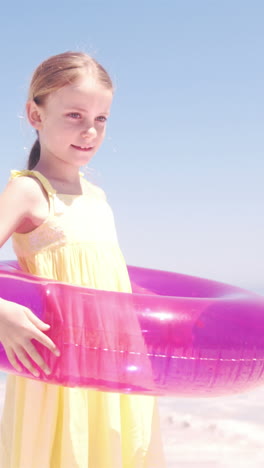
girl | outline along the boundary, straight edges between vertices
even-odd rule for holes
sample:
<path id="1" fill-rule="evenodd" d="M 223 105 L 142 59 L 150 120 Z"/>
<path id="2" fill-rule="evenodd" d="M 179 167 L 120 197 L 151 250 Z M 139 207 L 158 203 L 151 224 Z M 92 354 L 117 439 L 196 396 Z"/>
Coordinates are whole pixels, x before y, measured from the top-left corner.
<path id="1" fill-rule="evenodd" d="M 38 137 L 30 153 L 27 170 L 12 171 L 11 179 L 0 199 L 0 242 L 1 246 L 12 234 L 14 248 L 21 267 L 30 273 L 58 280 L 100 289 L 130 292 L 130 285 L 124 260 L 118 246 L 111 212 L 102 190 L 83 179 L 79 172 L 80 167 L 87 164 L 99 148 L 105 136 L 106 122 L 109 115 L 113 92 L 112 82 L 103 67 L 86 54 L 68 52 L 49 58 L 36 69 L 31 82 L 27 107 L 27 114 L 30 124 L 36 129 Z M 164 468 L 164 464 L 156 402 L 154 397 L 102 392 L 90 389 L 66 388 L 16 376 L 8 376 L 6 396 L 1 427 L 1 468 Z M 49 325 L 37 319 L 32 312 L 15 303 L 1 300 L 0 305 L 0 339 L 13 366 L 19 371 L 21 362 L 37 377 L 39 367 L 48 374 L 49 368 L 35 348 L 32 339 L 37 340 L 58 356 L 60 352 L 46 334 Z"/>

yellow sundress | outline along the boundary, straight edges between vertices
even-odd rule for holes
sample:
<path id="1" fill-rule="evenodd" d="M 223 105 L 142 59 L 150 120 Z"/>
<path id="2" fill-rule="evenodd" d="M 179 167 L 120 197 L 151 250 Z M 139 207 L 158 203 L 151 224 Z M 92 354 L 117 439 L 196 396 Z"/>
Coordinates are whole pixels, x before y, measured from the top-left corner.
<path id="1" fill-rule="evenodd" d="M 49 384 L 17 376 L 10 375 L 7 380 L 5 404 L 2 417 L 0 438 L 1 460 L 0 468 L 164 468 L 165 464 L 162 446 L 156 398 L 142 395 L 129 395 L 79 388 L 68 388 Z M 112 291 L 130 292 L 130 284 L 124 259 L 118 245 L 113 216 L 103 191 L 98 187 L 86 181 L 88 191 L 83 195 L 58 194 L 43 175 L 36 171 L 12 171 L 11 177 L 29 176 L 38 179 L 49 196 L 50 212 L 49 217 L 32 232 L 24 234 L 14 233 L 13 238 L 13 246 L 22 269 L 33 274 L 75 284 Z"/>

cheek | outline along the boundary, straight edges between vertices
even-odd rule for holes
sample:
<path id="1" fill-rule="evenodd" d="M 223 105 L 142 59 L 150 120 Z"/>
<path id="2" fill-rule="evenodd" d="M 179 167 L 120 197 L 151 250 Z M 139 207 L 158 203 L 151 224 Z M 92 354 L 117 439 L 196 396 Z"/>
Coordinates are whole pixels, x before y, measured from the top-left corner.
<path id="1" fill-rule="evenodd" d="M 97 131 L 98 135 L 101 140 L 105 137 L 106 129 L 105 127 L 101 127 L 97 129 Z"/>
<path id="2" fill-rule="evenodd" d="M 66 142 L 66 137 L 71 138 L 71 135 L 76 131 L 74 127 L 67 122 L 60 122 L 58 123 L 52 127 L 51 125 L 50 127 L 50 131 L 53 137 L 54 141 L 60 141 L 65 140 Z"/>
<path id="3" fill-rule="evenodd" d="M 63 144 L 61 143 L 66 142 L 66 137 L 68 133 L 62 126 L 54 125 L 54 126 L 51 124 L 45 129 L 44 136 L 47 145 L 58 149 Z"/>

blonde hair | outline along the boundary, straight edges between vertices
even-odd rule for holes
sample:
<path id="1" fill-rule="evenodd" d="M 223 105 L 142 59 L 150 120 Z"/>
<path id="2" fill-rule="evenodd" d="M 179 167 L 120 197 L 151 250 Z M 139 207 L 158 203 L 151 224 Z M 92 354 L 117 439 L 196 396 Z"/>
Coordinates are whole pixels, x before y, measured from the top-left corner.
<path id="1" fill-rule="evenodd" d="M 93 58 L 85 53 L 79 52 L 69 52 L 71 51 L 52 56 L 40 64 L 36 69 L 32 77 L 29 89 L 28 100 L 32 100 L 41 107 L 44 103 L 49 94 L 67 85 L 76 82 L 82 76 L 87 75 L 94 79 L 103 86 L 108 89 L 113 91 L 113 84 L 110 77 L 104 68 Z M 29 155 L 27 167 L 30 170 L 34 168 L 38 162 L 40 157 L 40 144 L 38 138 L 33 145 Z"/>

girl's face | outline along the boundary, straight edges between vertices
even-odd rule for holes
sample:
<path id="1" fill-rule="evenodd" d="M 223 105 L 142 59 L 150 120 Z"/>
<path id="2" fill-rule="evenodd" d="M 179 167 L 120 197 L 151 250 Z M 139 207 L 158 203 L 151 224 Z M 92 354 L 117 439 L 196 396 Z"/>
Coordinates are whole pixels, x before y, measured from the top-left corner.
<path id="1" fill-rule="evenodd" d="M 100 146 L 105 136 L 106 122 L 110 112 L 110 108 L 113 96 L 112 91 L 95 82 L 91 77 L 83 77 L 77 82 L 66 86 L 50 94 L 47 98 L 43 106 L 38 106 L 34 103 L 28 103 L 28 113 L 31 124 L 38 130 L 41 147 L 41 158 L 49 158 L 54 157 L 68 164 L 78 167 L 82 166 L 88 163 Z"/>

